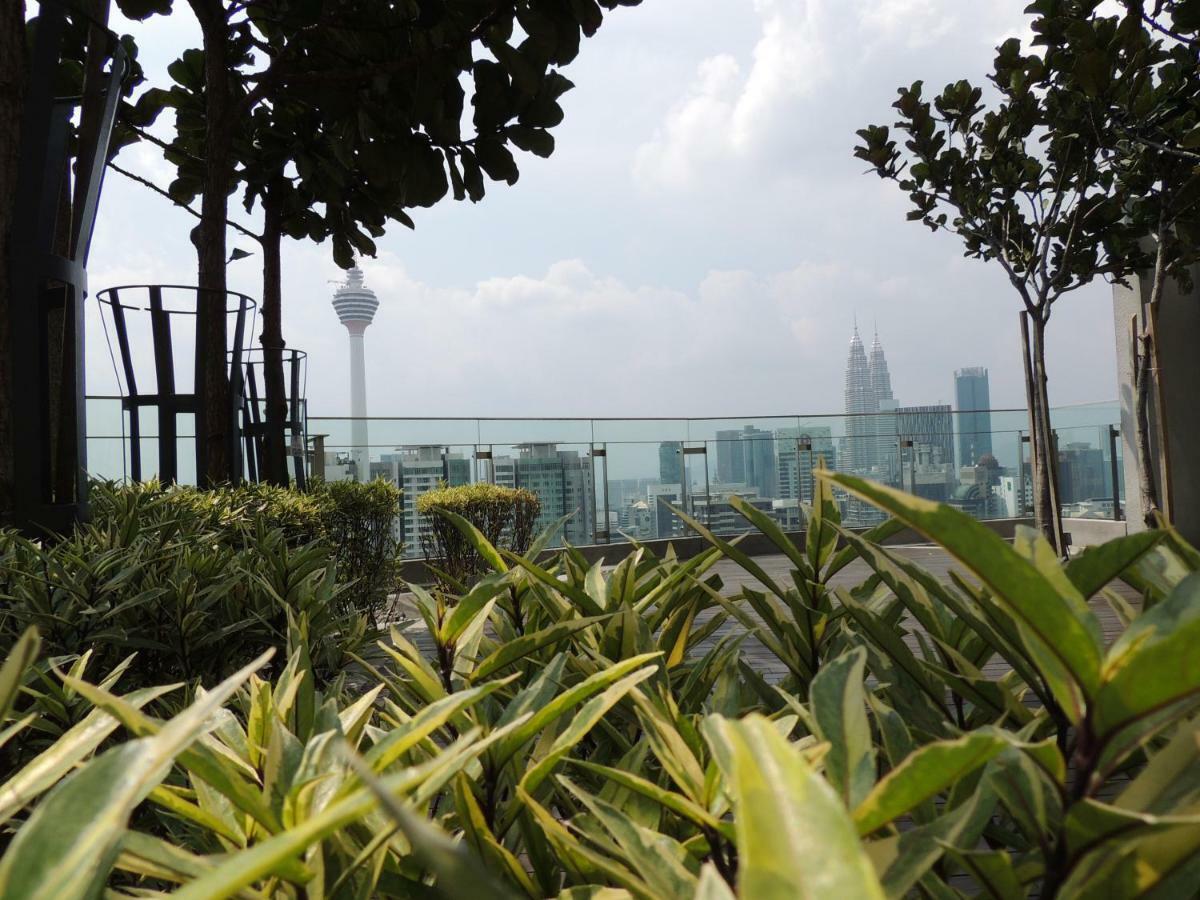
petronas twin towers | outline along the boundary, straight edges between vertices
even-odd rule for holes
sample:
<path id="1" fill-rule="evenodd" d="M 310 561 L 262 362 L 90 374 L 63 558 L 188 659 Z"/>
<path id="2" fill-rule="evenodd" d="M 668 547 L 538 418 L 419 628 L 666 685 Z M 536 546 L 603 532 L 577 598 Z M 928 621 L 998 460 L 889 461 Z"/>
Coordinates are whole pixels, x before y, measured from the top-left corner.
<path id="1" fill-rule="evenodd" d="M 856 473 L 871 474 L 889 481 L 895 467 L 898 454 L 896 420 L 897 404 L 893 396 L 889 371 L 882 346 L 876 331 L 868 356 L 855 323 L 851 341 L 845 377 L 846 438 L 843 459 L 843 469 Z"/>

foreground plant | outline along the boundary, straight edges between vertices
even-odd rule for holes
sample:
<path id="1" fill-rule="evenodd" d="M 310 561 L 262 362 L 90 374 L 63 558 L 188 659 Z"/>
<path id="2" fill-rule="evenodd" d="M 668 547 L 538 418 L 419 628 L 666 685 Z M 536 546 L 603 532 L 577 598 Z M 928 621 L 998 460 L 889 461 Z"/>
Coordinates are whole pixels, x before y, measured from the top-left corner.
<path id="1" fill-rule="evenodd" d="M 462 595 L 415 591 L 422 619 L 358 657 L 365 693 L 319 687 L 305 615 L 289 622 L 287 664 L 270 680 L 247 668 L 170 719 L 146 713 L 173 685 L 117 695 L 120 673 L 93 687 L 83 660 L 64 673 L 37 662 L 36 635 L 22 637 L 0 674 L 0 744 L 52 721 L 57 694 L 74 696 L 85 719 L 0 784 L 0 818 L 15 835 L 0 864 L 3 896 L 142 896 L 171 891 L 187 899 L 237 896 L 631 898 L 956 897 L 962 888 L 999 897 L 1190 897 L 1200 865 L 1200 672 L 1193 650 L 1200 626 L 1200 556 L 1170 532 L 1139 535 L 1094 548 L 1063 567 L 1045 539 L 1027 530 L 1011 546 L 962 513 L 847 476 L 824 476 L 821 499 L 835 486 L 878 504 L 897 520 L 939 542 L 963 569 L 950 585 L 941 584 L 886 546 L 840 528 L 833 503 L 813 513 L 812 540 L 792 549 L 793 586 L 765 585 L 777 618 L 757 618 L 758 596 L 725 597 L 712 567 L 726 554 L 745 566 L 736 545 L 714 546 L 688 561 L 639 548 L 608 572 L 571 549 L 541 560 L 544 533 L 524 555 L 499 550 L 465 519 L 458 526 L 492 571 Z M 752 628 L 792 655 L 811 645 L 786 643 L 807 614 L 821 627 L 815 666 L 776 683 L 749 672 L 740 648 L 748 631 L 721 634 L 726 623 Z M 1123 632 L 1106 647 L 1087 601 L 1112 604 Z M 857 555 L 873 570 L 867 581 L 847 591 L 843 567 Z M 69 809 L 90 810 L 60 840 L 48 823 Z M 1121 577 L 1143 595 L 1141 610 L 1107 586 Z"/>

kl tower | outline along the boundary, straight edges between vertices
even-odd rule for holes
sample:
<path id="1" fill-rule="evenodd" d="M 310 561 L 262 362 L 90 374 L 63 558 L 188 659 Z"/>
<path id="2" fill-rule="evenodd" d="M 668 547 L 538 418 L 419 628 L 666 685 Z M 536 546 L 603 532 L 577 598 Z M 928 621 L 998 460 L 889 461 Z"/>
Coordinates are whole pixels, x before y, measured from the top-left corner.
<path id="1" fill-rule="evenodd" d="M 357 481 L 369 481 L 368 437 L 365 368 L 364 335 L 366 329 L 372 322 L 379 303 L 374 292 L 365 286 L 363 272 L 356 265 L 348 271 L 346 281 L 335 292 L 332 305 L 349 334 L 351 407 L 351 457 L 355 464 Z"/>

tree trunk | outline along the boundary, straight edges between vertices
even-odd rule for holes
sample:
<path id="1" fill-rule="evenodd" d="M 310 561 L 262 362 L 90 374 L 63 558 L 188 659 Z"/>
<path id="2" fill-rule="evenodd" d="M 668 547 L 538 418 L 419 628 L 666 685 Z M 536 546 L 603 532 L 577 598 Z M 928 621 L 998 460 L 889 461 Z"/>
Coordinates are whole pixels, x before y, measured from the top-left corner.
<path id="1" fill-rule="evenodd" d="M 1037 437 L 1040 427 L 1039 396 L 1035 386 L 1032 358 L 1032 343 L 1029 326 L 1030 317 L 1028 311 L 1022 311 L 1019 315 L 1024 376 L 1026 392 L 1029 429 L 1030 459 L 1030 479 L 1035 526 L 1045 531 L 1045 524 L 1049 518 L 1049 492 L 1042 492 L 1043 482 L 1039 475 L 1042 458 Z"/>
<path id="2" fill-rule="evenodd" d="M 1032 317 L 1033 324 L 1031 345 L 1036 417 L 1038 425 L 1034 439 L 1037 443 L 1039 463 L 1034 495 L 1042 499 L 1042 518 L 1038 520 L 1038 525 L 1059 554 L 1065 557 L 1067 549 L 1062 528 L 1060 499 L 1057 468 L 1057 449 L 1051 422 L 1048 392 L 1048 381 L 1045 364 L 1045 336 L 1046 320 L 1040 310 L 1038 315 Z"/>
<path id="3" fill-rule="evenodd" d="M 0 3 L 0 133 L 3 137 L 0 141 L 0 520 L 9 521 L 12 512 L 13 462 L 12 456 L 14 435 L 11 413 L 11 356 L 9 323 L 10 293 L 9 262 L 9 241 L 15 197 L 26 69 L 25 26 L 25 0 L 6 0 Z"/>
<path id="4" fill-rule="evenodd" d="M 208 487 L 233 480 L 231 444 L 233 419 L 227 368 L 226 278 L 226 218 L 232 178 L 232 150 L 231 96 L 227 66 L 228 26 L 220 0 L 190 0 L 202 30 L 205 55 L 205 95 L 206 105 L 205 170 L 201 206 L 201 220 L 191 234 L 198 255 L 198 292 L 196 386 L 198 397 L 197 432 L 200 485 Z"/>
<path id="5" fill-rule="evenodd" d="M 1138 462 L 1139 491 L 1144 524 L 1149 528 L 1157 527 L 1156 515 L 1159 508 L 1157 485 L 1154 469 L 1154 459 L 1150 440 L 1149 401 L 1152 360 L 1151 337 L 1139 329 L 1136 315 L 1131 322 L 1132 338 L 1131 347 L 1135 393 L 1135 421 Z"/>
<path id="6" fill-rule="evenodd" d="M 282 333 L 281 308 L 281 273 L 280 252 L 282 237 L 282 192 L 278 184 L 271 184 L 263 197 L 264 218 L 262 247 L 263 256 L 262 330 L 260 339 L 264 356 L 264 378 L 266 403 L 263 472 L 265 481 L 286 487 L 289 483 L 285 437 L 285 424 L 287 413 L 286 383 L 283 362 L 284 341 Z"/>
<path id="7" fill-rule="evenodd" d="M 1136 441 L 1138 450 L 1139 489 L 1144 521 L 1147 528 L 1157 528 L 1163 500 L 1166 496 L 1167 458 L 1165 412 L 1162 406 L 1162 389 L 1160 383 L 1155 329 L 1158 305 L 1163 294 L 1168 252 L 1165 217 L 1160 217 L 1158 234 L 1154 236 L 1157 244 L 1150 296 L 1147 302 L 1140 304 L 1140 327 L 1136 316 L 1131 324 L 1133 331 L 1132 349 L 1134 369 Z M 1154 456 L 1150 434 L 1151 387 L 1155 389 L 1158 448 L 1158 460 Z"/>

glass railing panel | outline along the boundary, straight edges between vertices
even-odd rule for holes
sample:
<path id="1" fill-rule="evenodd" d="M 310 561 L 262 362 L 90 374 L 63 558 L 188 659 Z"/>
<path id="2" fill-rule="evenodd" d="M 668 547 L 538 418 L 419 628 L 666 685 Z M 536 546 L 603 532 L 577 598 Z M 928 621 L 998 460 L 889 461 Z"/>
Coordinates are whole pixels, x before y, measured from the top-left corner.
<path id="1" fill-rule="evenodd" d="M 405 489 L 405 508 L 397 527 L 404 533 L 407 556 L 420 556 L 423 525 L 415 511 L 418 496 L 437 485 L 484 481 L 533 489 L 543 500 L 542 525 L 572 512 L 562 539 L 578 545 L 624 541 L 624 534 L 643 540 L 679 537 L 687 530 L 669 507 L 678 506 L 720 534 L 735 534 L 749 527 L 729 503 L 734 494 L 754 504 L 786 530 L 802 530 L 813 493 L 813 469 L 820 467 L 856 474 L 953 506 L 979 518 L 1029 516 L 1032 495 L 1027 413 L 1020 409 L 956 412 L 945 406 L 891 408 L 878 414 L 708 419 L 427 419 L 373 418 L 358 424 L 346 417 L 309 417 L 309 447 L 322 441 L 324 460 L 311 460 L 312 471 L 329 479 L 385 476 Z M 1121 490 L 1120 442 L 1112 441 L 1109 429 L 1120 419 L 1117 405 L 1110 403 L 1058 408 L 1051 413 L 1058 437 L 1066 514 L 1109 518 L 1119 506 L 1112 494 Z M 128 472 L 129 422 L 115 398 L 89 400 L 89 441 L 95 473 L 113 477 Z M 864 527 L 883 519 L 878 510 L 839 491 L 836 496 L 845 524 Z M 152 477 L 156 467 L 156 415 L 143 415 L 143 477 Z M 191 422 L 181 422 L 180 479 L 194 478 L 194 442 Z"/>
<path id="2" fill-rule="evenodd" d="M 597 457 L 597 505 L 602 525 L 597 536 L 599 543 L 623 541 L 628 536 L 641 540 L 652 540 L 674 536 L 678 533 L 679 520 L 674 517 L 667 506 L 679 503 L 682 482 L 683 450 L 687 436 L 687 421 L 682 419 L 598 419 L 592 421 L 592 431 Z M 608 529 L 602 528 L 607 517 Z"/>
<path id="3" fill-rule="evenodd" d="M 1098 425 L 1092 424 L 1064 427 L 1056 423 L 1055 432 L 1057 442 L 1059 495 L 1064 517 L 1120 519 L 1123 481 L 1120 468 L 1119 439 L 1108 424 Z"/>

